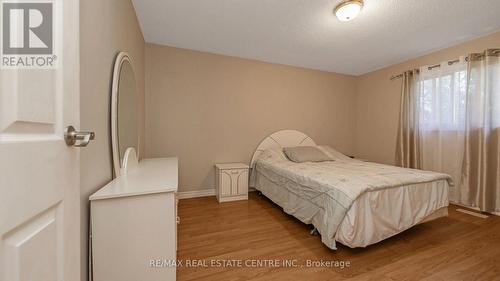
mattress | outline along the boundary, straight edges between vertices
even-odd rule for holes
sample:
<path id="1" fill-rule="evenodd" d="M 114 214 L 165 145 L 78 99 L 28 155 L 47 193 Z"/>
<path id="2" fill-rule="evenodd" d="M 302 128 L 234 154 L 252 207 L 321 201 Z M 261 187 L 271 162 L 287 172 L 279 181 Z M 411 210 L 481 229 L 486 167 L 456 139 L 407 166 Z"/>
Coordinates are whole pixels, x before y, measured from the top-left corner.
<path id="1" fill-rule="evenodd" d="M 378 164 L 358 163 L 362 161 L 344 159 L 335 163 L 296 165 L 285 159 L 279 159 L 281 152 L 274 151 L 263 155 L 262 162 L 257 161 L 256 168 L 252 173 L 254 187 L 283 208 L 285 212 L 294 216 L 305 223 L 314 225 L 321 234 L 322 242 L 332 249 L 336 249 L 335 240 L 349 247 L 364 247 L 390 237 L 430 218 L 436 218 L 447 214 L 449 181 L 446 175 L 393 167 Z M 344 195 L 348 192 L 352 192 L 352 198 Z M 356 172 L 352 169 L 359 169 L 359 176 Z M 351 183 L 347 184 L 339 178 Z M 321 182 L 320 179 L 330 179 Z"/>

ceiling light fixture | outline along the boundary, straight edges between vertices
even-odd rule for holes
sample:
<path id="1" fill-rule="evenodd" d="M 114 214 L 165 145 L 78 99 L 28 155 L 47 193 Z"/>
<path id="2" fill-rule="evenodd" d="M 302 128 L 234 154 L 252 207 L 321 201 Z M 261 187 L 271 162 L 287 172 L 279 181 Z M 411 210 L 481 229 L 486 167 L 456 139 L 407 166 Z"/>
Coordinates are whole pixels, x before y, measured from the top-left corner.
<path id="1" fill-rule="evenodd" d="M 334 12 L 337 17 L 340 21 L 349 21 L 357 17 L 361 10 L 363 6 L 363 1 L 361 0 L 348 0 L 350 1 L 345 1 L 339 4 L 335 7 Z"/>

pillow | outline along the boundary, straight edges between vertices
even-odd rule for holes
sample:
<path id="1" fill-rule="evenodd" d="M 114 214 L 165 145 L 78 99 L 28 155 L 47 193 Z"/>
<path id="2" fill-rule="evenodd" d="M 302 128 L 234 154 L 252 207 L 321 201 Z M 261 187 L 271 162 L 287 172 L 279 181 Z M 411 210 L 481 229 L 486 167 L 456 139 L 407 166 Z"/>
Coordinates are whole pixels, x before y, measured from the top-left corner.
<path id="1" fill-rule="evenodd" d="M 308 162 L 315 162 L 330 161 L 334 160 L 317 147 L 313 146 L 297 146 L 295 147 L 287 147 L 283 148 L 283 150 L 288 159 L 292 161 L 297 163 Z"/>
<path id="2" fill-rule="evenodd" d="M 352 160 L 352 158 L 340 152 L 329 146 L 325 145 L 323 146 L 318 146 L 318 148 L 322 151 L 328 156 L 334 160 L 343 160 L 347 161 Z"/>

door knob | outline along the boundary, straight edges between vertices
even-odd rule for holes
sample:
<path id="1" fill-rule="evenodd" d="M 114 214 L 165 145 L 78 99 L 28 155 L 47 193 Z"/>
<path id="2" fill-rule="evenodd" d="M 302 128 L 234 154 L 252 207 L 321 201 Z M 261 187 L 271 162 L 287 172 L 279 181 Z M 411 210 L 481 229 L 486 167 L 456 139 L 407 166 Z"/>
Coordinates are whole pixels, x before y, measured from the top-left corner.
<path id="1" fill-rule="evenodd" d="M 95 133 L 93 132 L 80 132 L 76 131 L 74 127 L 70 125 L 70 126 L 66 127 L 65 131 L 64 136 L 65 141 L 68 146 L 80 147 L 84 147 L 88 145 L 89 142 L 95 138 Z"/>

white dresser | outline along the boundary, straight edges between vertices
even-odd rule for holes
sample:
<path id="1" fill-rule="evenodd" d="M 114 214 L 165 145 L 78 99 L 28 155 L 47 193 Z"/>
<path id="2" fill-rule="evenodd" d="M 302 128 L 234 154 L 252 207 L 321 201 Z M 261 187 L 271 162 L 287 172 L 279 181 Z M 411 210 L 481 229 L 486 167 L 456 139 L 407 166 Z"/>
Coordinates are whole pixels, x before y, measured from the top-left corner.
<path id="1" fill-rule="evenodd" d="M 248 186 L 249 166 L 245 164 L 241 163 L 226 163 L 222 164 L 215 164 L 216 172 L 216 195 L 219 202 L 223 202 L 239 200 L 244 200 L 248 199 Z"/>
<path id="2" fill-rule="evenodd" d="M 115 179 L 95 193 L 90 196 L 91 206 L 91 240 L 90 238 L 92 275 L 94 281 L 147 281 L 170 280 L 176 280 L 176 268 L 169 265 L 169 261 L 176 261 L 177 227 L 177 205 L 176 194 L 178 186 L 178 158 L 156 158 L 142 160 L 131 170 Z"/>

